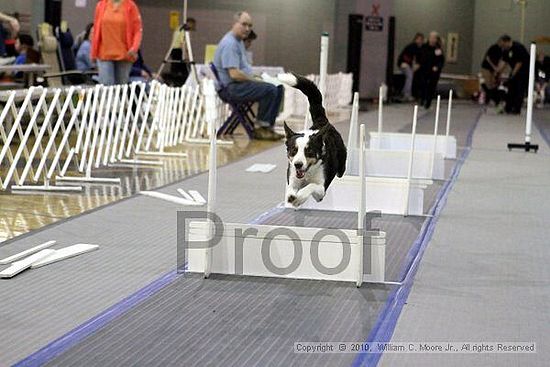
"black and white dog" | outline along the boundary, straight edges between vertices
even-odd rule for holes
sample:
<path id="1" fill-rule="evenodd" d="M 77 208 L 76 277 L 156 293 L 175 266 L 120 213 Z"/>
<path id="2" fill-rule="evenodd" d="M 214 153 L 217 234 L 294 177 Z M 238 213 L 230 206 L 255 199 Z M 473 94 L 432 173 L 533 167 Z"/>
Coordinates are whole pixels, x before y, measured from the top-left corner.
<path id="1" fill-rule="evenodd" d="M 302 76 L 292 73 L 278 74 L 278 80 L 298 89 L 308 97 L 313 125 L 310 129 L 300 132 L 293 132 L 285 122 L 286 145 L 289 164 L 287 170 L 287 184 L 285 200 L 286 206 L 300 207 L 311 195 L 318 202 L 323 199 L 328 188 L 335 176 L 342 177 L 346 166 L 347 151 L 340 134 L 329 122 L 322 104 L 322 95 L 314 83 Z"/>

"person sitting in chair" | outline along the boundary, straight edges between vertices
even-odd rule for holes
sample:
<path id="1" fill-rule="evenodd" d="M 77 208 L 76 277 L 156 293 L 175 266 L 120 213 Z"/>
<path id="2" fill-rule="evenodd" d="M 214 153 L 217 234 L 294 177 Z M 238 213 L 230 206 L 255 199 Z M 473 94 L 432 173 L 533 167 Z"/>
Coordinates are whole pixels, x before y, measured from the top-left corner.
<path id="1" fill-rule="evenodd" d="M 25 64 L 38 63 L 40 60 L 40 56 L 39 52 L 34 49 L 34 41 L 31 35 L 25 34 L 20 34 L 16 40 L 15 47 L 18 54 L 15 61 L 15 65 Z"/>
<path id="2" fill-rule="evenodd" d="M 219 43 L 216 50 L 213 63 L 217 70 L 219 75 L 218 93 L 222 99 L 229 100 L 238 103 L 259 102 L 258 112 L 254 132 L 254 138 L 262 140 L 278 140 L 285 137 L 272 131 L 278 113 L 283 94 L 283 88 L 255 79 L 252 75 L 252 69 L 247 59 L 247 55 L 243 41 L 250 34 L 252 26 L 251 16 L 246 12 L 240 12 L 234 15 L 234 22 L 230 31 L 226 33 Z"/>
<path id="3" fill-rule="evenodd" d="M 81 71 L 89 71 L 97 67 L 95 63 L 92 60 L 90 55 L 91 51 L 91 38 L 93 34 L 93 23 L 89 23 L 86 27 L 85 34 L 76 54 L 76 68 Z"/>

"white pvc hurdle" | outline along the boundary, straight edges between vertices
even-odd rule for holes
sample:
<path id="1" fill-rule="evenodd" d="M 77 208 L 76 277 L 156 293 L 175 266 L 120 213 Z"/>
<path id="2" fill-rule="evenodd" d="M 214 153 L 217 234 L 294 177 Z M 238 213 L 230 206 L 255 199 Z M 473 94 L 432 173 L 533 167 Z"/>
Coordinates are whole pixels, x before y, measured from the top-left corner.
<path id="1" fill-rule="evenodd" d="M 285 227 L 270 225 L 260 225 L 233 223 L 224 223 L 225 229 L 221 235 L 219 243 L 210 248 L 187 248 L 187 264 L 189 272 L 200 273 L 207 277 L 212 273 L 255 276 L 354 282 L 359 287 L 364 282 L 384 282 L 385 258 L 385 233 L 381 231 L 378 235 L 370 237 L 369 256 L 370 262 L 365 270 L 363 264 L 363 251 L 365 233 L 364 222 L 366 210 L 365 187 L 361 183 L 361 198 L 358 209 L 358 230 L 338 230 L 341 238 L 322 228 L 296 227 Z M 216 186 L 215 139 L 211 139 L 210 156 L 208 211 L 215 212 L 216 200 Z M 189 224 L 188 237 L 189 241 L 204 241 L 212 238 L 213 226 L 211 222 L 194 221 Z M 361 132 L 361 146 L 365 145 L 365 131 L 362 125 Z M 296 251 L 303 257 L 296 261 Z M 342 264 L 340 271 L 330 271 Z M 281 235 L 288 238 L 274 238 Z M 360 173 L 364 178 L 364 169 Z M 266 263 L 266 255 L 269 259 Z"/>
<path id="2" fill-rule="evenodd" d="M 372 146 L 367 150 L 366 167 L 368 176 L 379 177 L 396 177 L 405 178 L 408 174 L 409 161 L 411 154 L 410 150 L 402 150 L 378 149 Z M 414 170 L 412 173 L 412 178 L 441 180 L 445 178 L 445 164 L 443 156 L 437 153 L 435 144 L 430 151 L 422 151 L 416 150 L 412 152 L 414 159 Z M 359 150 L 356 137 L 358 112 L 358 105 L 355 103 L 359 96 L 355 96 L 353 105 L 348 138 L 348 147 L 347 175 L 357 175 Z M 434 128 L 434 144 L 437 140 L 437 133 L 439 117 L 439 110 L 440 98 L 438 95 Z M 378 127 L 381 127 L 382 114 L 379 109 L 378 120 Z M 383 106 L 379 105 L 380 110 Z"/>
<path id="3" fill-rule="evenodd" d="M 417 142 L 416 149 L 419 151 L 432 151 L 434 146 L 434 139 L 437 140 L 436 145 L 436 152 L 445 158 L 450 159 L 456 159 L 457 149 L 457 145 L 456 138 L 450 134 L 451 110 L 453 93 L 451 89 L 449 93 L 449 98 L 447 114 L 447 123 L 445 135 L 441 135 L 421 134 L 416 135 Z M 379 121 L 379 131 L 375 132 L 369 132 L 370 138 L 370 145 L 379 149 L 388 150 L 406 150 L 410 145 L 411 135 L 404 133 L 394 133 L 381 131 L 382 122 Z"/>
<path id="4" fill-rule="evenodd" d="M 366 197 L 366 207 L 368 211 L 378 210 L 384 213 L 402 215 L 424 215 L 424 190 L 434 182 L 429 179 L 421 179 L 413 177 L 416 147 L 416 138 L 417 105 L 413 116 L 413 123 L 411 145 L 408 150 L 407 173 L 405 177 L 385 177 L 365 176 L 367 190 Z M 369 164 L 368 157 L 373 151 L 366 149 L 366 145 L 356 150 L 348 150 L 348 156 L 360 160 L 364 156 L 364 167 L 359 163 L 351 162 L 347 167 L 351 169 L 340 179 L 335 179 L 330 186 L 321 202 L 316 202 L 311 198 L 303 204 L 301 208 L 319 210 L 352 211 L 357 210 L 356 205 L 357 199 L 360 195 L 360 186 L 362 181 L 355 172 L 365 169 L 367 175 L 369 170 Z M 348 141 L 353 141 L 353 137 L 348 137 Z M 392 156 L 384 156 L 386 160 Z"/>

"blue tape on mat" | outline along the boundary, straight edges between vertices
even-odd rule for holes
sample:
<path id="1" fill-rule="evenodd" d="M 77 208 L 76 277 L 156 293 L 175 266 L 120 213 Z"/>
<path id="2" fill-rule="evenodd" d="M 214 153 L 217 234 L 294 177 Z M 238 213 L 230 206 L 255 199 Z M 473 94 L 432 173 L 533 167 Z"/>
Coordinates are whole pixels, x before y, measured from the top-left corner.
<path id="1" fill-rule="evenodd" d="M 180 276 L 174 271 L 171 272 L 158 279 L 121 301 L 59 338 L 14 365 L 14 367 L 21 367 L 40 366 L 45 364 L 54 358 L 67 350 L 115 319 L 144 301 L 171 283 Z"/>
<path id="2" fill-rule="evenodd" d="M 98 315 L 42 348 L 14 365 L 15 367 L 40 366 L 45 364 L 103 327 L 116 318 L 127 312 L 158 292 L 182 275 L 173 270 L 123 300 L 112 306 Z M 413 246 L 417 250 L 417 254 L 412 260 L 408 273 L 405 277 L 404 283 L 392 292 L 367 341 L 382 341 L 390 339 L 403 305 L 406 300 L 412 286 L 412 280 L 427 243 L 431 237 L 439 214 L 446 201 L 446 196 L 452 186 L 469 152 L 469 148 L 463 154 L 454 169 L 450 180 L 441 191 L 432 210 L 434 217 L 430 218 L 429 222 Z M 381 354 L 360 354 L 354 362 L 354 366 L 365 365 L 372 366 L 379 362 Z M 271 209 L 252 220 L 249 224 L 259 224 L 276 214 L 284 210 L 284 206 L 280 205 Z M 469 133 L 466 146 L 470 147 L 473 133 L 479 121 L 479 115 L 477 121 Z"/>
<path id="3" fill-rule="evenodd" d="M 385 343 L 390 341 L 402 309 L 412 288 L 414 278 L 423 255 L 427 246 L 433 235 L 440 214 L 446 203 L 448 195 L 457 179 L 461 169 L 470 152 L 473 138 L 473 134 L 477 126 L 482 115 L 480 111 L 475 122 L 468 134 L 466 142 L 466 148 L 463 152 L 453 168 L 450 179 L 440 191 L 433 206 L 430 211 L 431 217 L 428 218 L 412 248 L 408 256 L 414 254 L 411 258 L 409 265 L 405 267 L 405 271 L 401 285 L 397 286 L 390 294 L 377 320 L 366 341 L 368 343 Z M 352 365 L 353 367 L 366 366 L 376 366 L 381 358 L 383 353 L 362 353 L 357 355 Z"/>
<path id="4" fill-rule="evenodd" d="M 15 364 L 14 367 L 31 367 L 44 365 L 73 346 L 100 329 L 116 318 L 129 311 L 147 299 L 155 294 L 181 276 L 177 271 L 171 271 L 128 297 L 117 303 L 93 318 L 75 328 L 66 334 L 50 343 L 41 349 Z M 250 224 L 257 224 L 266 220 L 276 214 L 284 210 L 284 206 L 277 206 L 263 213 L 250 222 Z"/>
<path id="5" fill-rule="evenodd" d="M 276 214 L 280 213 L 281 212 L 285 209 L 282 203 L 281 205 L 276 206 L 265 212 L 260 215 L 248 223 L 249 224 L 260 224 L 264 222 Z"/>

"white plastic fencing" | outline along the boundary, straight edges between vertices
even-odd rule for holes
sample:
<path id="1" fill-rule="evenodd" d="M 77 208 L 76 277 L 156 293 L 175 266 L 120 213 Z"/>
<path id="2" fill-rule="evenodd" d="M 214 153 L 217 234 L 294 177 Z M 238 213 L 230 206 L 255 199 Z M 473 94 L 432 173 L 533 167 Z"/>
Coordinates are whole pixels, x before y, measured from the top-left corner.
<path id="1" fill-rule="evenodd" d="M 147 85 L 139 82 L 128 85 L 105 86 L 101 85 L 85 88 L 73 86 L 65 89 L 51 89 L 40 87 L 32 87 L 23 93 L 14 91 L 8 92 L 3 109 L 0 113 L 0 189 L 81 191 L 81 186 L 61 186 L 60 182 L 90 182 L 120 184 L 120 179 L 116 177 L 92 177 L 92 169 L 117 165 L 135 165 L 162 166 L 164 161 L 139 159 L 138 156 L 155 156 L 186 157 L 186 153 L 165 151 L 183 143 L 204 143 L 210 140 L 210 124 L 221 125 L 228 115 L 228 107 L 217 97 L 211 80 L 203 79 L 201 88 L 186 87 L 170 87 L 155 81 Z M 66 175 L 72 163 L 81 176 Z"/>
<path id="2" fill-rule="evenodd" d="M 351 73 L 340 73 L 334 74 L 328 74 L 326 80 L 324 103 L 325 108 L 330 112 L 337 110 L 339 108 L 347 106 L 352 102 L 353 95 L 352 90 L 352 85 L 353 81 Z M 278 119 L 283 119 L 293 115 L 304 116 L 308 108 L 308 104 L 307 97 L 297 89 L 285 85 L 284 108 Z M 306 77 L 318 85 L 320 81 L 320 76 L 311 74 Z"/>

